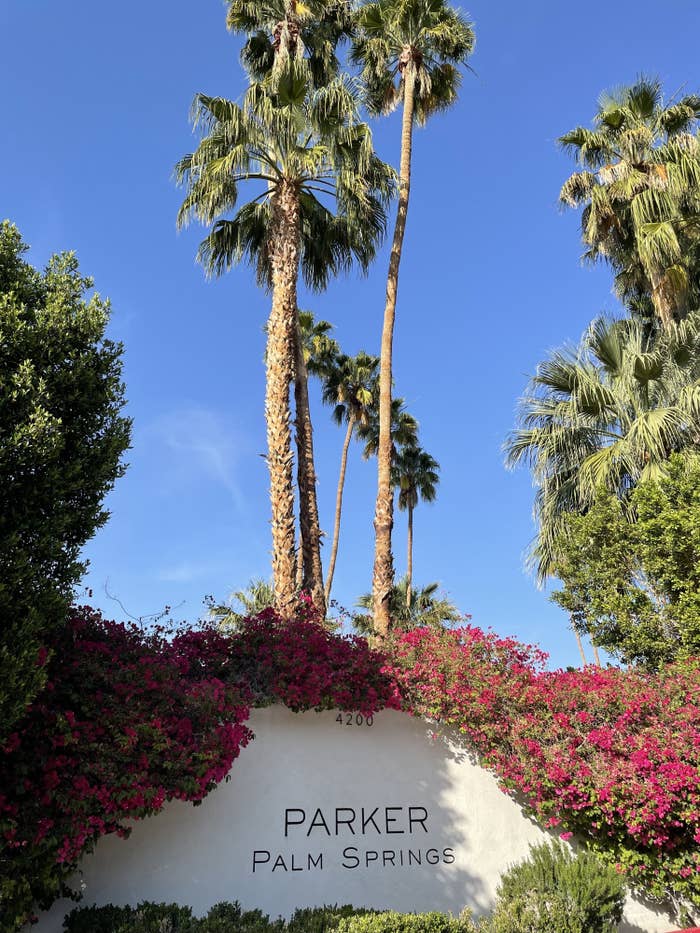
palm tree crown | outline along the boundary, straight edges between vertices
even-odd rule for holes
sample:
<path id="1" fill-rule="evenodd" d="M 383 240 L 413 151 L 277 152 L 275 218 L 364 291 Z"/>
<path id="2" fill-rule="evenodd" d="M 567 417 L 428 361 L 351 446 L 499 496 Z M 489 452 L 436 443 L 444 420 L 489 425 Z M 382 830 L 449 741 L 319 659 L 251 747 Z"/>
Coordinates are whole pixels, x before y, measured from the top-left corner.
<path id="1" fill-rule="evenodd" d="M 434 501 L 439 481 L 439 463 L 418 445 L 416 437 L 413 441 L 401 447 L 395 455 L 392 467 L 392 482 L 399 492 L 398 505 L 400 509 L 408 512 L 406 595 L 407 604 L 409 608 L 412 600 L 413 555 L 413 513 L 420 499 L 427 502 Z"/>
<path id="2" fill-rule="evenodd" d="M 391 405 L 391 425 L 392 463 L 395 457 L 397 448 L 405 445 L 409 445 L 416 442 L 419 425 L 417 420 L 405 409 L 405 400 L 400 397 L 393 397 Z M 364 441 L 363 458 L 368 459 L 377 455 L 379 443 L 379 413 L 375 389 L 373 404 L 370 409 L 366 420 L 358 425 L 357 432 L 358 439 Z"/>
<path id="3" fill-rule="evenodd" d="M 448 108 L 455 101 L 461 78 L 457 65 L 464 64 L 473 50 L 475 40 L 472 26 L 458 11 L 451 8 L 442 0 L 375 0 L 362 6 L 357 14 L 357 33 L 353 40 L 352 59 L 362 67 L 361 78 L 366 89 L 368 106 L 373 114 L 390 113 L 404 98 L 405 72 L 409 69 L 415 73 L 414 104 L 416 120 L 422 125 L 433 112 Z"/>
<path id="4" fill-rule="evenodd" d="M 246 70 L 255 81 L 277 74 L 290 60 L 298 65 L 305 65 L 315 86 L 319 87 L 329 83 L 339 72 L 339 63 L 336 52 L 338 44 L 351 33 L 352 11 L 350 0 L 307 0 L 303 3 L 298 0 L 228 0 L 227 25 L 231 31 L 246 34 L 246 39 L 241 54 L 241 60 Z"/>
<path id="5" fill-rule="evenodd" d="M 439 463 L 422 448 L 415 444 L 408 444 L 398 450 L 394 460 L 393 469 L 393 482 L 399 492 L 398 505 L 401 510 L 415 509 L 419 501 L 433 502 L 436 497 L 439 480 Z"/>
<path id="6" fill-rule="evenodd" d="M 338 425 L 347 424 L 361 425 L 369 422 L 373 405 L 376 401 L 376 385 L 379 362 L 378 358 L 361 350 L 354 358 L 343 354 L 338 356 L 334 365 L 325 376 L 322 393 L 324 403 L 333 406 L 333 418 Z"/>
<path id="7" fill-rule="evenodd" d="M 336 340 L 329 335 L 334 325 L 324 320 L 315 320 L 313 312 L 300 310 L 298 313 L 300 333 L 304 358 L 309 374 L 321 379 L 329 372 L 340 353 L 340 349 Z"/>
<path id="8" fill-rule="evenodd" d="M 422 626 L 436 628 L 444 628 L 459 624 L 465 617 L 449 599 L 439 593 L 439 584 L 435 581 L 413 591 L 413 597 L 409 605 L 407 598 L 409 587 L 408 577 L 403 577 L 392 589 L 390 604 L 393 630 L 407 630 Z M 372 615 L 366 613 L 358 613 L 352 616 L 353 627 L 362 634 L 368 635 L 373 633 Z M 373 606 L 372 594 L 368 593 L 361 596 L 357 602 L 357 607 L 371 611 Z"/>
<path id="9" fill-rule="evenodd" d="M 700 114 L 700 96 L 688 95 L 674 103 L 664 104 L 659 81 L 642 77 L 635 85 L 601 95 L 592 128 L 578 127 L 560 138 L 561 147 L 574 155 L 582 168 L 566 181 L 559 196 L 564 204 L 575 207 L 583 206 L 582 235 L 587 248 L 584 258 L 593 261 L 601 258 L 610 263 L 615 273 L 616 290 L 623 301 L 636 302 L 648 295 L 663 326 L 683 316 L 698 299 L 697 270 L 693 271 L 691 257 L 697 253 L 700 204 L 700 145 L 694 133 Z"/>
<path id="10" fill-rule="evenodd" d="M 236 630 L 244 620 L 257 615 L 274 606 L 275 600 L 274 588 L 272 583 L 261 578 L 253 578 L 245 589 L 237 591 L 231 594 L 231 601 L 235 600 L 239 605 L 239 609 L 234 608 L 230 601 L 228 604 L 215 604 L 210 607 L 210 613 L 223 628 Z"/>
<path id="11" fill-rule="evenodd" d="M 539 367 L 521 404 L 520 426 L 506 441 L 507 461 L 512 467 L 523 461 L 530 463 L 536 488 L 535 513 L 539 528 L 531 553 L 531 561 L 542 580 L 553 571 L 557 536 L 563 531 L 563 518 L 569 513 L 585 513 L 593 503 L 601 485 L 624 500 L 630 488 L 644 480 L 660 477 L 671 453 L 700 443 L 700 317 L 693 315 L 653 340 L 639 320 L 594 320 L 577 350 L 556 351 Z"/>
<path id="12" fill-rule="evenodd" d="M 275 94 L 269 94 L 261 84 L 251 84 L 243 106 L 222 98 L 197 95 L 193 106 L 195 125 L 202 125 L 206 133 L 195 152 L 185 156 L 176 166 L 176 179 L 188 189 L 177 217 L 181 227 L 193 218 L 213 228 L 200 247 L 199 256 L 208 272 L 218 275 L 243 260 L 255 266 L 259 284 L 271 285 L 271 243 L 273 202 L 283 188 L 292 188 L 299 202 L 301 269 L 306 284 L 314 290 L 323 290 L 331 277 L 349 268 L 354 259 L 366 270 L 384 233 L 386 221 L 385 209 L 392 192 L 394 172 L 374 155 L 370 128 L 357 121 L 357 101 L 349 82 L 340 78 L 327 87 L 311 90 L 296 69 L 290 67 L 280 80 Z M 240 182 L 258 182 L 262 190 L 239 210 L 232 219 L 220 219 L 236 209 Z M 327 205 L 328 201 L 335 205 L 335 214 Z"/>

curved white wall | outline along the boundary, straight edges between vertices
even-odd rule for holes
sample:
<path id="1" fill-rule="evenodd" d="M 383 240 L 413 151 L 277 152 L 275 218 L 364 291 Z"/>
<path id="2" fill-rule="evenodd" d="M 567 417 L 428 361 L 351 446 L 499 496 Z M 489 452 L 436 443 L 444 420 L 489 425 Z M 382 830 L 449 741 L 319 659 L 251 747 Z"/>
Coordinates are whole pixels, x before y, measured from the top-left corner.
<path id="1" fill-rule="evenodd" d="M 288 915 L 295 907 L 337 903 L 412 911 L 435 909 L 459 912 L 466 904 L 478 915 L 490 909 L 501 872 L 527 853 L 529 844 L 546 837 L 499 788 L 491 774 L 471 762 L 462 750 L 432 735 L 429 725 L 392 710 L 377 714 L 371 727 L 331 712 L 294 714 L 280 707 L 253 711 L 250 724 L 257 736 L 236 761 L 229 777 L 197 807 L 175 802 L 159 815 L 136 824 L 128 841 L 107 836 L 83 863 L 84 904 L 134 904 L 141 900 L 173 901 L 192 906 L 200 914 L 220 900 L 239 900 L 245 907 L 259 907 L 272 915 Z M 623 928 L 633 933 L 661 933 L 674 925 L 630 900 Z M 59 933 L 65 913 L 76 905 L 63 901 L 42 917 L 36 933 Z"/>

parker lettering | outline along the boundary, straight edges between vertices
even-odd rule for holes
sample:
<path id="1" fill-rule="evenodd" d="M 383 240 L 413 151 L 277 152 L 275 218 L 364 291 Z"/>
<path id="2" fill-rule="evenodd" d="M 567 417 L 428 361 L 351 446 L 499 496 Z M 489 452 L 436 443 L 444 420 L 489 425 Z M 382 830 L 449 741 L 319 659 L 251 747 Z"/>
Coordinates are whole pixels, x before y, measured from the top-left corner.
<path id="1" fill-rule="evenodd" d="M 309 838 L 312 834 L 323 835 L 328 837 L 346 835 L 391 835 L 428 833 L 428 810 L 423 806 L 339 807 L 325 811 L 320 807 L 310 812 L 300 808 L 286 808 L 284 815 L 284 837 L 304 835 Z"/>

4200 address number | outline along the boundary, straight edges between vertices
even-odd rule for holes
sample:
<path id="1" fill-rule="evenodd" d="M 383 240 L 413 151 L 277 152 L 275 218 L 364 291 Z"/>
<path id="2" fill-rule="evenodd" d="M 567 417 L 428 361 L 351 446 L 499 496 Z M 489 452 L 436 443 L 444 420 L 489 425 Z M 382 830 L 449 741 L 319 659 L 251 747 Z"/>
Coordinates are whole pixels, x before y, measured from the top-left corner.
<path id="1" fill-rule="evenodd" d="M 373 716 L 364 716 L 359 713 L 355 714 L 351 713 L 339 713 L 336 717 L 336 722 L 345 726 L 363 726 L 371 727 L 373 724 Z"/>

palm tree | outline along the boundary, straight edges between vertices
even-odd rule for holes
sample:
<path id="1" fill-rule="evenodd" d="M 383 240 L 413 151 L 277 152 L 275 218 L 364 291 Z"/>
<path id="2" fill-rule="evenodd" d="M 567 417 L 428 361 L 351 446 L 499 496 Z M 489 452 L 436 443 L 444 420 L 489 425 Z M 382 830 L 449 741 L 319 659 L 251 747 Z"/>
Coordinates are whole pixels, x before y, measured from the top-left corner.
<path id="1" fill-rule="evenodd" d="M 416 120 L 422 125 L 434 112 L 448 108 L 455 100 L 460 81 L 458 65 L 465 62 L 474 45 L 474 34 L 470 24 L 442 0 L 375 0 L 361 7 L 357 16 L 357 33 L 353 40 L 352 59 L 361 65 L 368 106 L 372 113 L 387 113 L 399 104 L 403 105 L 398 205 L 388 272 L 381 344 L 379 401 L 380 423 L 378 458 L 378 488 L 375 512 L 375 553 L 373 579 L 374 608 L 377 633 L 381 638 L 388 632 L 390 621 L 390 599 L 394 577 L 391 541 L 393 522 L 393 490 L 391 482 L 391 409 L 393 336 L 400 262 L 409 204 L 413 127 Z"/>
<path id="2" fill-rule="evenodd" d="M 266 413 L 272 511 L 272 568 L 277 607 L 283 612 L 293 605 L 296 591 L 294 514 L 289 392 L 298 358 L 297 281 L 300 270 L 309 288 L 323 289 L 330 277 L 349 267 L 354 258 L 366 269 L 385 230 L 385 207 L 392 190 L 393 172 L 374 155 L 369 128 L 357 120 L 357 101 L 348 82 L 341 79 L 314 91 L 291 64 L 279 77 L 274 94 L 260 84 L 251 84 L 242 106 L 224 99 L 198 95 L 195 99 L 195 124 L 203 126 L 205 134 L 195 152 L 184 157 L 176 166 L 176 177 L 188 190 L 178 216 L 179 226 L 193 217 L 213 228 L 200 246 L 199 257 L 210 274 L 219 274 L 243 260 L 256 267 L 258 282 L 272 291 L 272 307 L 267 327 L 266 376 Z M 236 210 L 239 183 L 256 182 L 262 189 L 230 219 L 221 216 Z M 315 580 L 310 589 L 317 594 L 321 586 Z M 334 214 L 325 202 L 334 203 Z"/>
<path id="3" fill-rule="evenodd" d="M 253 79 L 259 81 L 277 74 L 290 60 L 307 68 L 314 85 L 318 87 L 328 84 L 337 76 L 340 67 L 336 52 L 338 43 L 349 35 L 352 26 L 351 5 L 347 0 L 307 0 L 303 3 L 298 0 L 227 0 L 227 25 L 230 30 L 247 35 L 241 54 L 242 64 Z"/>
<path id="4" fill-rule="evenodd" d="M 628 305 L 648 296 L 663 327 L 683 317 L 698 295 L 697 249 L 700 207 L 700 144 L 694 134 L 700 117 L 700 96 L 690 95 L 665 105 L 659 80 L 641 77 L 636 84 L 601 95 L 592 128 L 578 127 L 560 138 L 560 145 L 575 156 L 582 168 L 566 181 L 559 196 L 564 204 L 575 207 L 583 206 L 582 235 L 587 248 L 584 258 L 591 261 L 603 259 L 613 267 L 617 293 Z"/>
<path id="5" fill-rule="evenodd" d="M 564 532 L 568 513 L 583 514 L 592 506 L 599 488 L 604 487 L 625 501 L 631 488 L 641 481 L 658 479 L 664 473 L 670 453 L 700 444 L 700 315 L 694 313 L 679 324 L 673 324 L 654 340 L 639 320 L 608 320 L 600 318 L 593 322 L 576 350 L 566 349 L 554 352 L 547 361 L 540 364 L 521 403 L 519 426 L 506 441 L 507 462 L 511 467 L 527 461 L 537 488 L 535 507 L 538 529 L 529 558 L 541 581 L 556 572 L 557 537 Z"/>
<path id="6" fill-rule="evenodd" d="M 417 442 L 418 422 L 405 408 L 405 400 L 400 397 L 392 398 L 391 417 L 392 463 L 395 458 L 397 447 Z M 369 413 L 369 417 L 362 423 L 357 426 L 356 433 L 358 440 L 364 441 L 363 457 L 366 461 L 377 454 L 379 443 L 379 410 L 378 399 L 375 392 L 375 400 Z"/>
<path id="7" fill-rule="evenodd" d="M 407 595 L 410 585 L 407 577 L 403 577 L 392 589 L 390 602 L 392 621 L 392 630 L 408 630 L 421 626 L 437 628 L 449 627 L 464 621 L 465 617 L 450 600 L 438 593 L 439 584 L 434 582 L 418 588 L 409 605 Z M 373 604 L 372 593 L 367 593 L 358 599 L 357 606 L 370 612 L 355 614 L 352 618 L 353 625 L 358 632 L 365 635 L 373 635 L 374 628 L 372 612 Z"/>
<path id="8" fill-rule="evenodd" d="M 299 496 L 300 545 L 297 552 L 296 573 L 296 590 L 310 592 L 315 605 L 325 613 L 325 601 L 323 593 L 323 573 L 320 550 L 321 533 L 317 500 L 313 434 L 308 392 L 308 378 L 309 372 L 320 377 L 331 359 L 339 352 L 337 342 L 328 335 L 333 326 L 327 321 L 315 321 L 312 312 L 299 310 L 297 316 L 297 338 L 295 346 L 295 365 L 294 384 L 297 463 L 297 481 Z"/>
<path id="9" fill-rule="evenodd" d="M 257 615 L 265 610 L 274 606 L 275 602 L 274 588 L 272 582 L 259 578 L 253 578 L 245 589 L 234 592 L 230 598 L 239 604 L 240 609 L 236 610 L 230 605 L 211 605 L 210 612 L 223 628 L 234 629 L 238 628 L 243 620 Z"/>
<path id="10" fill-rule="evenodd" d="M 337 341 L 329 335 L 334 326 L 326 320 L 315 320 L 313 313 L 309 311 L 298 310 L 299 329 L 304 362 L 309 374 L 322 379 L 334 365 L 341 352 Z"/>
<path id="11" fill-rule="evenodd" d="M 398 501 L 399 509 L 408 511 L 406 598 L 407 609 L 411 607 L 411 592 L 413 553 L 413 512 L 419 501 L 430 502 L 435 500 L 437 486 L 439 482 L 439 463 L 421 447 L 414 443 L 400 447 L 394 459 L 392 474 L 394 487 L 399 490 Z"/>
<path id="12" fill-rule="evenodd" d="M 297 481 L 299 493 L 300 548 L 298 554 L 297 577 L 297 588 L 311 593 L 314 604 L 325 618 L 326 606 L 320 545 L 321 533 L 316 490 L 316 480 L 312 424 L 308 392 L 308 373 L 320 375 L 339 352 L 337 342 L 328 335 L 333 325 L 325 321 L 315 321 L 312 313 L 307 311 L 297 311 L 297 338 L 295 346 L 295 418 L 297 449 Z"/>
<path id="13" fill-rule="evenodd" d="M 334 406 L 333 417 L 338 425 L 345 423 L 347 427 L 342 450 L 340 470 L 337 491 L 333 538 L 326 582 L 325 595 L 326 603 L 329 603 L 338 550 L 343 494 L 349 446 L 356 426 L 360 426 L 369 420 L 372 406 L 376 400 L 378 358 L 361 351 L 354 357 L 340 355 L 325 377 L 322 393 L 324 402 Z"/>

